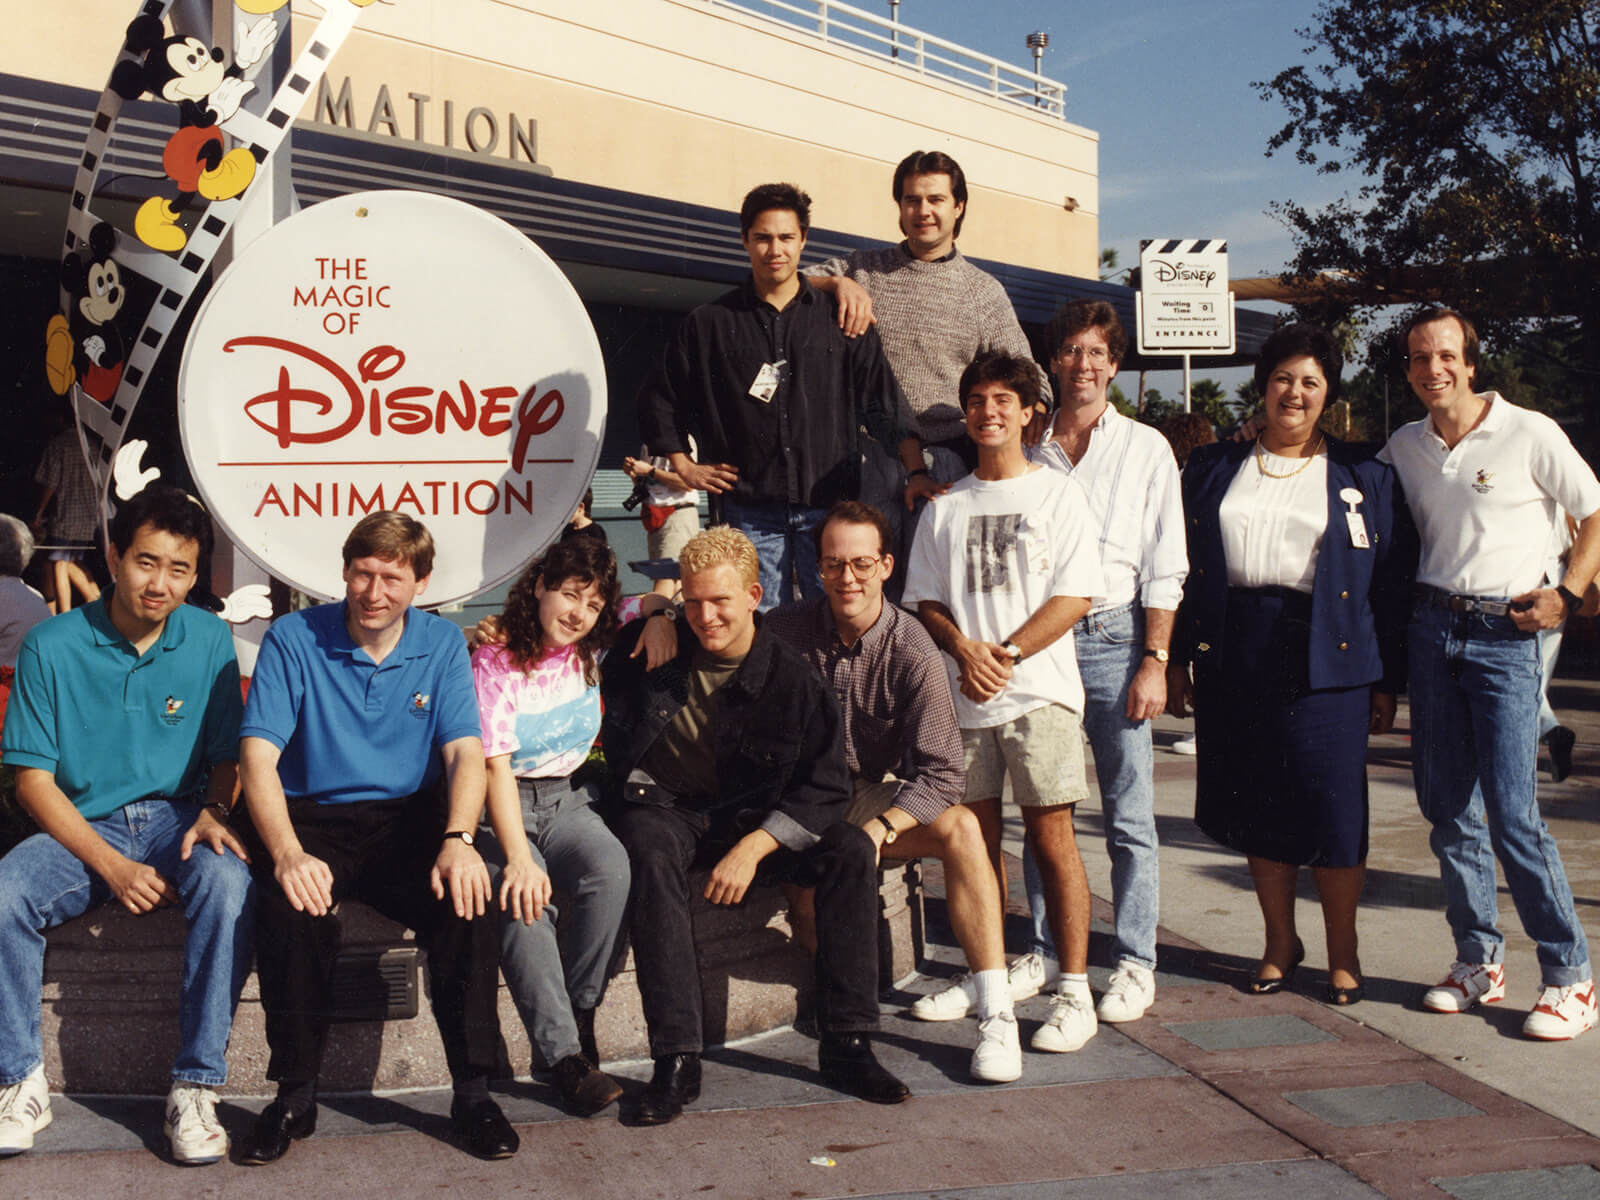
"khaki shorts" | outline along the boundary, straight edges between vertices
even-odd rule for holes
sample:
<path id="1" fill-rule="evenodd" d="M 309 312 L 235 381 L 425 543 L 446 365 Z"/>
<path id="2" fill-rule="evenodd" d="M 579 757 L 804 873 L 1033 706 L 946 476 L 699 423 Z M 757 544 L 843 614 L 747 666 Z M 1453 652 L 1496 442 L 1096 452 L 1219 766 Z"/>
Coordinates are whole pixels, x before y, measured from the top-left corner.
<path id="1" fill-rule="evenodd" d="M 1013 797 L 1021 807 L 1050 807 L 1074 804 L 1088 797 L 1080 715 L 1063 706 L 1049 703 L 1003 725 L 962 731 L 967 777 L 966 803 L 1001 798 L 1007 774 L 1011 779 Z"/>
<path id="2" fill-rule="evenodd" d="M 647 531 L 647 550 L 651 558 L 677 558 L 683 548 L 700 530 L 698 511 L 694 505 L 686 505 L 674 510 L 658 530 Z"/>
<path id="3" fill-rule="evenodd" d="M 869 781 L 861 778 L 854 781 L 854 797 L 846 812 L 845 820 L 863 828 L 876 817 L 884 813 L 894 805 L 894 801 L 903 785 L 902 781 L 892 775 L 881 781 Z"/>

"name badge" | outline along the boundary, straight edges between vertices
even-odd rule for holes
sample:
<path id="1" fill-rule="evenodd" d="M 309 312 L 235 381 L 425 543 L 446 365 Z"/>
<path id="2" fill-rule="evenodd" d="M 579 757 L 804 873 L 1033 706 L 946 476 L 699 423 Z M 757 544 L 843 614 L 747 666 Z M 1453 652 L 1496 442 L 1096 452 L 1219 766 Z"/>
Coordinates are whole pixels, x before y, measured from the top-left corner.
<path id="1" fill-rule="evenodd" d="M 1348 487 L 1340 490 L 1339 497 L 1349 508 L 1345 516 L 1352 547 L 1359 549 L 1370 549 L 1370 541 L 1362 515 L 1356 511 L 1358 505 L 1364 501 L 1364 494 L 1357 489 Z"/>
<path id="2" fill-rule="evenodd" d="M 782 370 L 787 360 L 763 363 L 748 391 L 750 396 L 764 403 L 770 403 L 774 397 L 782 378 Z"/>

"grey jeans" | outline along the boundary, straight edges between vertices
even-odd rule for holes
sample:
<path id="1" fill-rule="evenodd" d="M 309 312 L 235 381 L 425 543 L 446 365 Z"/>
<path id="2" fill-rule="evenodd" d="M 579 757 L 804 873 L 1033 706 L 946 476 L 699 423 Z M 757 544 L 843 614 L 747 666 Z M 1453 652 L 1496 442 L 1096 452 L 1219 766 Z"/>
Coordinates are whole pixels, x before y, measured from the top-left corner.
<path id="1" fill-rule="evenodd" d="M 518 780 L 523 821 L 535 862 L 551 876 L 554 897 L 531 926 L 507 913 L 501 913 L 501 969 L 532 1042 L 548 1066 L 580 1050 L 574 1009 L 597 1007 L 604 993 L 608 966 L 617 946 L 630 885 L 629 859 L 622 846 L 592 807 L 589 791 L 573 791 L 567 778 Z M 478 843 L 497 892 L 506 858 L 497 840 L 485 828 Z"/>

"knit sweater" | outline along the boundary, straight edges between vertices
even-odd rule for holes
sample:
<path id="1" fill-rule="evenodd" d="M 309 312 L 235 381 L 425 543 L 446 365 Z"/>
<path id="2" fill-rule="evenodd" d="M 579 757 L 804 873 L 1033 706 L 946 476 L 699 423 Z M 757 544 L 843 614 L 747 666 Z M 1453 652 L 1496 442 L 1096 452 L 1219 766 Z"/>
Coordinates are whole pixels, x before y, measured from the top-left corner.
<path id="1" fill-rule="evenodd" d="M 884 353 L 914 414 L 920 436 L 926 442 L 940 442 L 963 436 L 965 429 L 959 393 L 960 375 L 980 350 L 997 349 L 1032 360 L 1031 350 L 1001 283 L 954 250 L 938 261 L 924 262 L 909 255 L 903 244 L 879 249 L 854 251 L 846 258 L 834 258 L 807 270 L 814 275 L 847 275 L 866 289 L 871 298 Z M 1040 367 L 1039 373 L 1045 397 L 1050 395 L 1049 378 Z"/>

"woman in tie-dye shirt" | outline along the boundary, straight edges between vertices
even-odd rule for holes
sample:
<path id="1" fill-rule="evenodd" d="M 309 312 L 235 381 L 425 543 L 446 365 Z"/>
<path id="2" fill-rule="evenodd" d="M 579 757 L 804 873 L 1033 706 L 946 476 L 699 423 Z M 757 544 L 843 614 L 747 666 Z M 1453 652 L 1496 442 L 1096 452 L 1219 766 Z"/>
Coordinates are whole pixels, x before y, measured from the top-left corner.
<path id="1" fill-rule="evenodd" d="M 620 1096 L 620 1086 L 599 1070 L 593 1017 L 604 991 L 607 967 L 615 949 L 629 887 L 629 865 L 625 851 L 593 809 L 591 788 L 572 785 L 571 775 L 584 763 L 600 728 L 599 655 L 618 627 L 619 591 L 615 559 L 603 541 L 582 537 L 559 541 L 526 569 L 510 592 L 501 624 L 506 642 L 481 645 L 472 656 L 488 766 L 488 832 L 479 839 L 485 859 L 496 870 L 502 916 L 502 970 L 529 1034 L 571 1110 L 586 1116 L 598 1111 Z M 554 893 L 561 895 L 566 965 L 556 941 Z"/>

